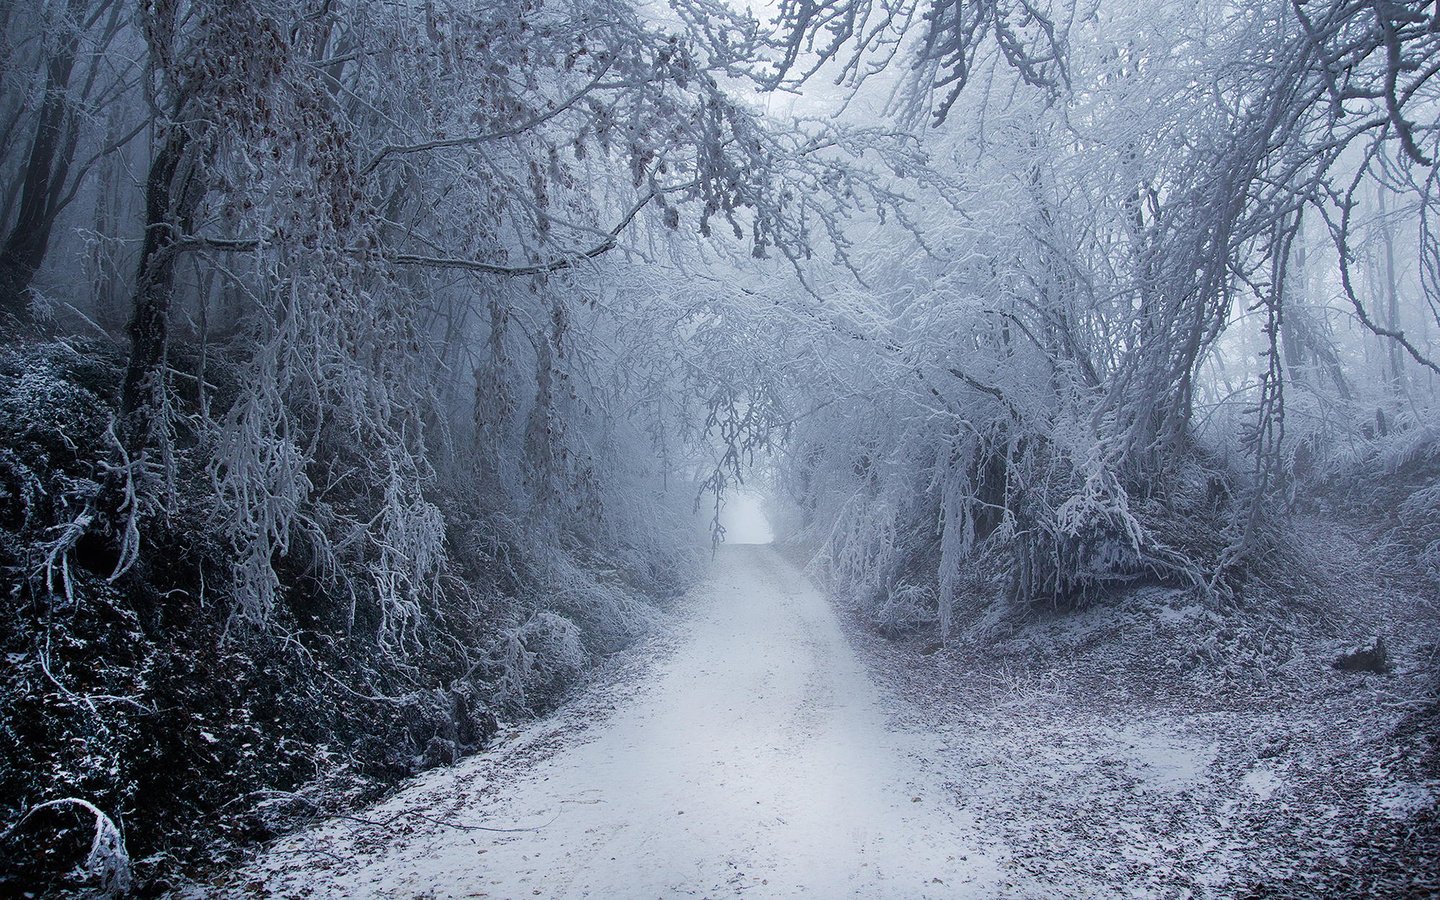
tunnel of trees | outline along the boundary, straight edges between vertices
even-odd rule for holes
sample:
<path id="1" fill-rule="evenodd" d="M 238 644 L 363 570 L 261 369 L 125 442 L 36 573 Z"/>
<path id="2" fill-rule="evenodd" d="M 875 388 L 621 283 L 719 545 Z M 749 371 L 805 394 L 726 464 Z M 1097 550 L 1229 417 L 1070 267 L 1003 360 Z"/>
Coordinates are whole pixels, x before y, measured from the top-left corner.
<path id="1" fill-rule="evenodd" d="M 698 574 L 709 552 L 704 522 L 763 457 L 785 538 L 879 629 L 955 642 L 1007 610 L 1072 610 L 1137 584 L 1166 584 L 1243 620 L 1314 594 L 1301 518 L 1384 521 L 1395 558 L 1440 585 L 1440 168 L 1440 4 L 1410 0 L 1198 0 L 787 0 L 753 11 L 719 0 L 496 0 L 0 0 L 0 565 L 5 569 L 0 694 L 0 849 L 118 890 L 157 884 L 484 746 L 502 722 L 545 711 L 594 665 L 632 642 Z M 1212 652 L 1264 653 L 1244 641 Z"/>

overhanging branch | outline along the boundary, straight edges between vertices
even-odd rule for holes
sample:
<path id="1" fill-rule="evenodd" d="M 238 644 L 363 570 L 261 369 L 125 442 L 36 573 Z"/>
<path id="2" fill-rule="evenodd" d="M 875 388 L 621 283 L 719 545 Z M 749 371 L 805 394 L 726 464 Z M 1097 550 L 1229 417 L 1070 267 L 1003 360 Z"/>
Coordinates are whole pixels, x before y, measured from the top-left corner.
<path id="1" fill-rule="evenodd" d="M 431 256 L 398 252 L 382 248 L 378 252 L 378 257 L 392 264 L 399 265 L 460 270 L 509 277 L 536 275 L 572 268 L 585 260 L 596 258 L 616 248 L 619 237 L 651 201 L 664 194 L 687 190 L 695 186 L 694 181 L 664 188 L 654 186 L 631 206 L 600 243 L 586 249 L 541 262 L 512 266 L 463 257 Z M 175 252 L 198 250 L 241 253 L 258 251 L 269 242 L 258 239 L 223 239 L 192 236 L 172 244 Z M 346 247 L 343 252 L 359 256 L 377 252 L 357 247 Z"/>

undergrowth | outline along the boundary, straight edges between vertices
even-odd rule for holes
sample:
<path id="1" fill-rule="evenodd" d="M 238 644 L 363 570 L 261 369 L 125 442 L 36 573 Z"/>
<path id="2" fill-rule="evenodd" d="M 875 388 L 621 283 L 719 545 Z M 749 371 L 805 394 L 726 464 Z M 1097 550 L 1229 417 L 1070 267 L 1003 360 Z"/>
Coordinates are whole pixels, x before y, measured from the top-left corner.
<path id="1" fill-rule="evenodd" d="M 447 581 L 405 629 L 405 647 L 390 646 L 377 613 L 354 598 L 337 597 L 302 543 L 273 558 L 279 589 L 272 617 L 262 628 L 236 613 L 247 605 L 231 576 L 233 551 L 211 526 L 215 510 L 198 434 L 185 433 L 185 408 L 177 414 L 176 456 L 168 478 L 143 486 L 127 507 L 113 422 L 121 361 L 108 345 L 57 342 L 0 348 L 0 569 L 5 573 L 0 632 L 0 893 L 58 894 L 78 890 L 161 893 L 190 871 L 226 863 L 244 848 L 324 815 L 371 800 L 418 771 L 452 761 L 483 746 L 504 719 L 531 715 L 553 707 L 597 659 L 626 645 L 654 619 L 654 602 L 677 591 L 683 578 L 678 569 L 627 576 L 621 563 L 577 562 L 564 552 L 537 552 L 462 485 L 430 492 L 446 527 Z M 126 559 L 131 524 L 144 536 L 133 559 Z M 212 362 L 211 380 L 225 384 Z"/>

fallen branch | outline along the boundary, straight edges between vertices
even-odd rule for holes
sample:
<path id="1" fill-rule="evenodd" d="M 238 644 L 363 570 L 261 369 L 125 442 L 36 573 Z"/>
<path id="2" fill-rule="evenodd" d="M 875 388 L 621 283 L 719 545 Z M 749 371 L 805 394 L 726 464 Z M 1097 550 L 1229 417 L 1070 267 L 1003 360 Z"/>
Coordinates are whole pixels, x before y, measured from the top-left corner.
<path id="1" fill-rule="evenodd" d="M 400 811 L 384 819 L 377 820 L 346 813 L 329 814 L 329 818 L 338 819 L 378 828 L 386 828 L 407 817 L 418 818 L 440 826 L 465 831 L 478 831 L 498 833 L 514 833 L 535 832 L 547 827 L 559 818 L 558 813 L 547 822 L 536 826 L 513 828 L 500 828 L 460 823 L 427 814 L 416 810 L 410 809 Z M 291 800 L 308 805 L 318 810 L 320 805 L 316 801 L 298 795 L 279 792 L 270 792 L 278 799 Z"/>
<path id="2" fill-rule="evenodd" d="M 91 802 L 73 797 L 48 801 L 32 807 L 13 825 L 0 836 L 0 843 L 7 841 L 36 813 L 42 810 L 69 807 L 78 807 L 94 816 L 94 835 L 90 849 L 83 866 L 88 874 L 98 877 L 101 891 L 106 895 L 115 896 L 127 894 L 132 885 L 131 867 L 121 831 L 110 817 Z"/>

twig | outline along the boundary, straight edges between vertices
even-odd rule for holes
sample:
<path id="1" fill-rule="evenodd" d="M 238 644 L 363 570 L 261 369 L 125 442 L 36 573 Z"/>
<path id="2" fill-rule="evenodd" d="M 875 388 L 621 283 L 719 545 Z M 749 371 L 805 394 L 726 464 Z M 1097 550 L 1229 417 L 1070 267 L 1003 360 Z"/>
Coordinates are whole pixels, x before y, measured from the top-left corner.
<path id="1" fill-rule="evenodd" d="M 501 833 L 517 833 L 538 831 L 554 823 L 559 817 L 558 813 L 543 825 L 517 828 L 499 828 L 464 824 L 428 815 L 417 810 L 403 810 L 383 820 L 375 820 L 347 814 L 340 814 L 332 817 L 379 828 L 385 828 L 406 817 L 415 817 L 443 827 L 453 828 L 464 831 L 479 831 Z"/>
<path id="2" fill-rule="evenodd" d="M 419 818 L 436 825 L 466 831 L 479 831 L 499 833 L 512 833 L 535 832 L 547 827 L 560 818 L 558 813 L 550 820 L 540 825 L 516 828 L 500 828 L 459 823 L 426 814 L 417 810 L 407 809 L 398 812 L 384 819 L 378 820 L 350 814 L 340 813 L 331 815 L 330 818 L 350 821 L 377 828 L 385 828 L 406 817 Z M 319 805 L 314 800 L 289 793 L 285 798 L 308 805 L 319 810 Z"/>

